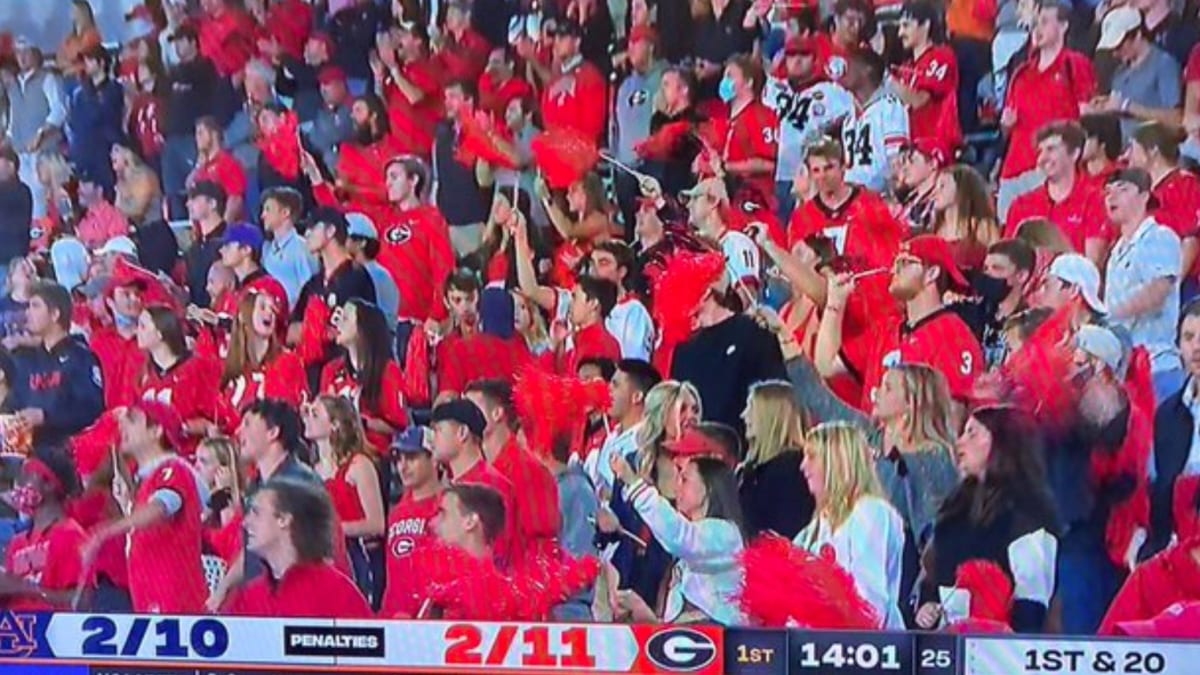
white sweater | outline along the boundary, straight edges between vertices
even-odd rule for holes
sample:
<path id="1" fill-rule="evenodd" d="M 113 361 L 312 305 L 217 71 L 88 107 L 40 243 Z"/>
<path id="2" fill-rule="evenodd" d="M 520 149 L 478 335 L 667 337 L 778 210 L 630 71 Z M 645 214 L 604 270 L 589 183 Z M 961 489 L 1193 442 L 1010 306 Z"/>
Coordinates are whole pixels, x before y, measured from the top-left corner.
<path id="1" fill-rule="evenodd" d="M 883 628 L 904 630 L 904 623 L 899 611 L 901 571 L 904 543 L 903 521 L 894 507 L 884 499 L 868 496 L 860 499 L 845 522 L 835 530 L 831 529 L 829 522 L 818 514 L 808 526 L 798 534 L 792 543 L 817 555 L 827 545 L 833 548 L 838 563 L 852 575 L 859 593 L 878 611 L 883 621 Z"/>
<path id="2" fill-rule="evenodd" d="M 685 600 L 718 623 L 728 626 L 744 625 L 746 621 L 736 601 L 744 575 L 737 557 L 743 548 L 742 536 L 737 526 L 726 520 L 710 518 L 690 522 L 651 486 L 635 493 L 632 504 L 665 551 L 678 559 L 672 574 L 673 582 L 669 589 L 662 619 L 669 622 L 675 620 L 684 609 Z"/>

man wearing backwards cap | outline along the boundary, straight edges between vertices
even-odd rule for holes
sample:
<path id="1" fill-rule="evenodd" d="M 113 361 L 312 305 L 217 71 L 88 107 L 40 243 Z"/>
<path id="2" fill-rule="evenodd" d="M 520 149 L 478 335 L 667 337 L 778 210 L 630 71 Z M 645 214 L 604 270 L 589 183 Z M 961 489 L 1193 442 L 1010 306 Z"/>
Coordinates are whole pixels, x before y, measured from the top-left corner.
<path id="1" fill-rule="evenodd" d="M 954 262 L 950 245 L 942 238 L 932 235 L 921 235 L 904 243 L 895 259 L 889 289 L 890 296 L 904 304 L 905 320 L 898 325 L 888 326 L 878 332 L 877 341 L 862 373 L 854 373 L 862 379 L 864 396 L 860 407 L 871 411 L 875 391 L 886 369 L 899 363 L 924 363 L 942 372 L 947 378 L 952 396 L 959 401 L 965 401 L 971 390 L 975 377 L 983 371 L 984 359 L 980 344 L 964 321 L 942 302 L 945 292 L 953 289 L 961 292 L 969 288 L 968 282 Z M 815 363 L 826 378 L 847 368 L 840 355 L 842 314 L 855 281 L 848 274 L 830 279 L 827 303 L 818 332 Z"/>
<path id="2" fill-rule="evenodd" d="M 454 484 L 476 484 L 491 488 L 500 494 L 504 502 L 506 513 L 510 513 L 513 496 L 513 487 L 510 481 L 489 465 L 483 454 L 482 443 L 487 424 L 485 415 L 476 404 L 466 399 L 456 399 L 437 406 L 433 409 L 430 423 L 433 430 L 432 451 L 434 459 L 447 468 Z M 496 546 L 497 555 L 507 561 L 513 560 L 514 522 L 508 518 L 502 536 Z"/>
<path id="3" fill-rule="evenodd" d="M 119 476 L 114 483 L 115 494 L 132 507 L 127 516 L 107 523 L 95 529 L 82 550 L 85 568 L 91 564 L 101 544 L 113 537 L 129 535 L 129 566 L 137 572 L 129 577 L 134 611 L 141 613 L 198 614 L 203 612 L 208 591 L 201 563 L 201 516 L 208 495 L 198 475 L 175 451 L 184 440 L 183 422 L 172 406 L 156 401 L 144 400 L 117 411 L 121 453 L 137 462 L 137 491 Z"/>
<path id="4" fill-rule="evenodd" d="M 28 517 L 33 522 L 30 530 L 16 535 L 8 545 L 0 578 L 0 607 L 14 611 L 47 611 L 69 607 L 72 593 L 84 571 L 80 553 L 86 534 L 78 522 L 66 514 L 64 504 L 79 488 L 75 467 L 68 453 L 59 451 L 31 456 L 25 460 L 21 473 L 11 494 L 10 502 L 22 517 Z"/>
<path id="5" fill-rule="evenodd" d="M 1083 253 L 1098 265 L 1103 263 L 1112 236 L 1103 207 L 1103 196 L 1091 181 L 1086 180 L 1079 167 L 1086 136 L 1081 126 L 1073 121 L 1061 121 L 1051 123 L 1037 132 L 1037 167 L 1045 176 L 1045 184 L 1015 199 L 1007 215 L 1005 238 L 1015 237 L 1024 221 L 1034 218 L 1044 218 L 1055 224 L 1068 238 L 1077 252 Z"/>
<path id="6" fill-rule="evenodd" d="M 1144 346 L 1150 354 L 1157 400 L 1161 401 L 1182 387 L 1184 375 L 1174 337 L 1179 313 L 1182 251 L 1180 239 L 1174 231 L 1157 223 L 1149 214 L 1154 202 L 1149 174 L 1142 169 L 1124 169 L 1113 173 L 1105 187 L 1105 202 L 1110 222 L 1120 230 L 1108 260 L 1104 300 L 1113 323 L 1128 330 L 1135 346 Z"/>
<path id="7" fill-rule="evenodd" d="M 947 165 L 947 156 L 934 138 L 920 137 L 915 139 L 903 150 L 897 172 L 897 192 L 900 196 L 900 212 L 897 217 L 914 232 L 926 232 L 932 230 L 934 212 L 933 195 L 941 169 Z"/>
<path id="8" fill-rule="evenodd" d="M 809 144 L 816 140 L 837 120 L 854 112 L 853 96 L 839 84 L 825 81 L 817 63 L 817 45 L 814 36 L 797 34 L 790 37 L 784 45 L 782 67 L 777 67 L 768 78 L 763 95 L 763 102 L 774 110 L 779 118 L 778 149 L 775 177 L 780 220 L 789 218 L 795 206 L 793 183 L 797 172 L 804 170 L 804 155 Z"/>
<path id="9" fill-rule="evenodd" d="M 421 580 L 415 576 L 412 554 L 420 548 L 429 545 L 436 536 L 431 523 L 438 510 L 442 488 L 432 454 L 433 433 L 429 428 L 414 426 L 396 435 L 390 447 L 392 465 L 404 488 L 401 500 L 392 509 L 388 517 L 387 536 L 386 571 L 387 585 L 379 614 L 386 618 L 409 618 L 415 616 L 420 608 L 422 589 Z"/>

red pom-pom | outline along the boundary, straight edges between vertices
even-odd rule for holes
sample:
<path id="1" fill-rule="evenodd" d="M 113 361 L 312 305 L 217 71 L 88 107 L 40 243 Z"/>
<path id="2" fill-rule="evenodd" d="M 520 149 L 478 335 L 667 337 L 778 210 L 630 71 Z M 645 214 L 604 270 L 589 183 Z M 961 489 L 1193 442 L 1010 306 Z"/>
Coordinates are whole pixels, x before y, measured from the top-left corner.
<path id="1" fill-rule="evenodd" d="M 1007 624 L 1010 618 L 1013 589 L 1012 581 L 995 562 L 979 559 L 965 562 L 957 568 L 955 582 L 956 588 L 970 592 L 970 605 L 969 614 L 971 618 L 1001 622 Z"/>
<path id="2" fill-rule="evenodd" d="M 565 189 L 579 180 L 599 162 L 599 153 L 595 144 L 571 129 L 560 128 L 550 130 L 538 135 L 532 140 L 531 149 L 534 161 L 544 175 L 547 185 L 553 189 Z"/>
<path id="3" fill-rule="evenodd" d="M 1067 419 L 1071 419 L 1076 401 L 1074 388 L 1062 385 L 1068 381 L 1074 369 L 1073 358 L 1073 348 L 1070 342 L 1072 332 L 1069 312 L 1065 307 L 1058 311 L 1036 330 L 1027 342 L 1009 358 L 1003 367 L 1003 373 L 1013 391 L 1013 397 L 1018 404 L 1035 414 L 1041 422 L 1058 424 Z"/>
<path id="4" fill-rule="evenodd" d="M 600 381 L 585 381 L 573 376 L 558 376 L 531 364 L 525 366 L 516 376 L 513 394 L 514 405 L 521 420 L 531 452 L 550 455 L 554 441 L 563 434 L 571 434 L 573 448 L 579 447 L 585 424 L 589 415 L 594 412 L 607 410 L 611 402 L 611 394 L 607 383 Z"/>
<path id="5" fill-rule="evenodd" d="M 691 133 L 691 123 L 685 120 L 666 124 L 661 127 L 652 135 L 634 146 L 634 151 L 640 158 L 648 160 L 663 161 L 669 160 L 676 150 Z"/>
<path id="6" fill-rule="evenodd" d="M 779 536 L 768 534 L 759 537 L 739 554 L 745 577 L 737 600 L 743 612 L 757 624 L 774 627 L 795 626 L 813 629 L 852 630 L 873 630 L 881 627 L 881 620 L 875 608 L 860 595 L 850 574 L 831 559 L 811 554 Z"/>
<path id="7" fill-rule="evenodd" d="M 287 180 L 295 180 L 300 174 L 300 149 L 298 131 L 299 122 L 296 113 L 289 111 L 283 114 L 283 119 L 270 133 L 266 133 L 260 138 L 258 146 L 268 164 Z"/>
<path id="8" fill-rule="evenodd" d="M 110 298 L 115 288 L 131 286 L 138 288 L 142 294 L 142 301 L 144 306 L 159 305 L 170 307 L 174 313 L 181 314 L 182 310 L 176 296 L 172 294 L 163 281 L 152 272 L 129 261 L 124 256 L 117 256 L 106 292 Z"/>
<path id="9" fill-rule="evenodd" d="M 105 459 L 119 443 L 119 431 L 116 415 L 109 409 L 89 427 L 72 438 L 70 442 L 70 449 L 78 473 L 85 476 L 95 472 L 103 464 Z"/>
<path id="10" fill-rule="evenodd" d="M 496 142 L 490 120 L 485 113 L 479 112 L 474 115 L 464 115 L 460 121 L 461 133 L 458 146 L 455 152 L 455 158 L 461 163 L 473 168 L 476 161 L 483 161 L 494 167 L 513 169 L 517 169 L 518 165 L 511 156 L 500 149 Z"/>
<path id="11" fill-rule="evenodd" d="M 693 320 L 699 305 L 725 272 L 725 258 L 720 252 L 679 253 L 668 259 L 662 272 L 655 281 L 653 290 L 655 323 L 661 328 L 663 345 L 674 346 L 687 340 L 693 329 Z"/>

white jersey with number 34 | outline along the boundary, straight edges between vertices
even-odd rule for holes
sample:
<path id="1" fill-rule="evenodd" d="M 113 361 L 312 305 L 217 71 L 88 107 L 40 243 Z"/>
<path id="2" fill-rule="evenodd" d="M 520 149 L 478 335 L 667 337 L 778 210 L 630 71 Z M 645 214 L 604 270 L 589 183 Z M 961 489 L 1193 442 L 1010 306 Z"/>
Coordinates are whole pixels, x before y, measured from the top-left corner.
<path id="1" fill-rule="evenodd" d="M 802 162 L 806 148 L 825 133 L 827 129 L 840 119 L 854 114 L 854 98 L 847 89 L 833 82 L 819 82 L 798 92 L 785 80 L 777 78 L 769 78 L 763 94 L 763 102 L 775 111 L 780 121 L 778 135 L 778 154 L 776 166 L 776 181 L 791 181 Z"/>
<path id="2" fill-rule="evenodd" d="M 886 188 L 891 172 L 890 161 L 909 140 L 909 122 L 908 111 L 900 99 L 880 89 L 842 128 L 842 139 L 847 161 L 846 180 L 880 193 Z"/>

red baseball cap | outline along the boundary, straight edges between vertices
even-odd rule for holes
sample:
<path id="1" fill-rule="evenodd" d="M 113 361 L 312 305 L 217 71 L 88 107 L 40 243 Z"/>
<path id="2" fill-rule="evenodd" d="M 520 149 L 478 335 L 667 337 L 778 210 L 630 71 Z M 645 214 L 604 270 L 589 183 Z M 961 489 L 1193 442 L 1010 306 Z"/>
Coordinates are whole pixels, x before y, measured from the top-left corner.
<path id="1" fill-rule="evenodd" d="M 319 70 L 318 78 L 319 84 L 324 85 L 339 82 L 344 83 L 347 79 L 345 72 L 342 68 L 336 65 L 326 65 Z"/>
<path id="2" fill-rule="evenodd" d="M 633 27 L 630 32 L 628 38 L 628 43 L 631 44 L 638 41 L 648 41 L 653 44 L 657 44 L 658 40 L 658 36 L 653 26 L 644 24 L 640 24 Z"/>
<path id="3" fill-rule="evenodd" d="M 664 447 L 678 459 L 705 457 L 715 458 L 729 463 L 731 459 L 727 454 L 723 446 L 707 435 L 693 428 L 686 429 L 678 440 L 665 442 Z"/>
<path id="4" fill-rule="evenodd" d="M 789 37 L 785 43 L 784 50 L 785 55 L 817 54 L 817 43 L 814 37 L 810 34 L 805 35 L 797 34 Z"/>
<path id="5" fill-rule="evenodd" d="M 1175 603 L 1153 618 L 1146 620 L 1118 622 L 1115 627 L 1119 634 L 1136 637 L 1178 639 L 1200 639 L 1200 600 Z"/>
<path id="6" fill-rule="evenodd" d="M 941 144 L 938 140 L 930 137 L 922 137 L 913 140 L 907 145 L 906 149 L 910 152 L 916 152 L 922 155 L 937 169 L 944 168 L 948 163 L 947 154 Z"/>
<path id="7" fill-rule="evenodd" d="M 181 418 L 173 406 L 152 399 L 141 399 L 130 404 L 129 409 L 141 411 L 145 416 L 148 424 L 161 428 L 170 447 L 176 449 L 182 447 L 184 440 L 183 423 Z"/>
<path id="8" fill-rule="evenodd" d="M 926 265 L 939 267 L 946 273 L 953 284 L 960 288 L 969 288 L 969 283 L 955 262 L 953 251 L 949 243 L 941 237 L 929 234 L 914 237 L 902 243 L 900 249 L 900 255 L 908 255 L 916 258 Z"/>

